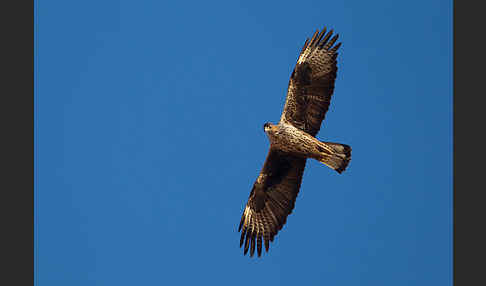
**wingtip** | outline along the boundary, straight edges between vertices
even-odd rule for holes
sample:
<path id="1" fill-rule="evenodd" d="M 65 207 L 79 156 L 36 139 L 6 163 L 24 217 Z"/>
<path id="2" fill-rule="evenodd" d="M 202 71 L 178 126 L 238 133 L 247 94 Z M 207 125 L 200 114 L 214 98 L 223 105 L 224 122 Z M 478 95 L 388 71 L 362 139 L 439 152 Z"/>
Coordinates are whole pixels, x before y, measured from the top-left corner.
<path id="1" fill-rule="evenodd" d="M 240 242 L 240 249 L 242 246 L 244 241 L 246 230 L 247 229 L 243 229 L 243 232 L 241 233 Z"/>
<path id="2" fill-rule="evenodd" d="M 244 255 L 246 255 L 248 251 L 249 247 L 249 241 L 250 237 L 249 233 L 246 233 L 246 236 L 244 250 Z"/>
<path id="3" fill-rule="evenodd" d="M 336 44 L 330 51 L 336 54 L 337 54 L 338 49 L 340 48 L 342 43 L 340 42 Z"/>
<path id="4" fill-rule="evenodd" d="M 332 28 L 324 37 L 319 44 L 319 47 L 322 48 L 327 42 L 332 35 L 334 30 Z"/>
<path id="5" fill-rule="evenodd" d="M 310 41 L 309 46 L 312 47 L 316 44 L 317 37 L 319 34 L 319 30 L 317 29 L 315 33 L 313 35 Z"/>
<path id="6" fill-rule="evenodd" d="M 337 34 L 329 40 L 323 47 L 325 50 L 329 50 L 332 46 L 337 40 L 339 36 L 339 34 Z"/>
<path id="7" fill-rule="evenodd" d="M 240 223 L 238 227 L 238 232 L 240 232 L 243 225 L 244 219 L 244 217 L 242 217 L 242 220 L 241 218 Z"/>
<path id="8" fill-rule="evenodd" d="M 254 257 L 253 256 L 255 252 L 255 236 L 253 233 L 251 239 L 250 253 L 250 257 Z"/>

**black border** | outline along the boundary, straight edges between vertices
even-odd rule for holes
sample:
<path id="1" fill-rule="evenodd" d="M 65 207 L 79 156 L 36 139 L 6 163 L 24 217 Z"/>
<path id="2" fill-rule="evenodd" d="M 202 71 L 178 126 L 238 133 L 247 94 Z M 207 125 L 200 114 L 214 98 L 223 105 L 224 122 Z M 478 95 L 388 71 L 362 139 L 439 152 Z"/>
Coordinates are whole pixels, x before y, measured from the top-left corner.
<path id="1" fill-rule="evenodd" d="M 484 98 L 486 97 L 484 85 L 486 81 L 484 68 L 486 64 L 484 55 L 486 50 L 484 42 L 484 9 L 481 2 L 475 2 L 453 1 L 453 8 L 453 150 L 453 190 L 453 285 L 486 285 L 485 251 L 486 237 L 485 233 L 486 203 L 485 196 L 486 186 L 483 180 L 486 176 L 484 165 L 484 150 L 486 143 L 484 139 L 486 131 L 485 108 Z"/>
<path id="2" fill-rule="evenodd" d="M 1 257 L 4 263 L 0 274 L 0 285 L 34 285 L 34 279 L 34 0 L 28 1 L 4 1 L 1 6 L 2 32 L 2 92 L 0 101 L 2 121 L 1 137 L 2 147 L 2 160 L 3 170 L 1 178 L 2 183 L 1 210 L 3 225 L 0 233 L 3 239 Z"/>

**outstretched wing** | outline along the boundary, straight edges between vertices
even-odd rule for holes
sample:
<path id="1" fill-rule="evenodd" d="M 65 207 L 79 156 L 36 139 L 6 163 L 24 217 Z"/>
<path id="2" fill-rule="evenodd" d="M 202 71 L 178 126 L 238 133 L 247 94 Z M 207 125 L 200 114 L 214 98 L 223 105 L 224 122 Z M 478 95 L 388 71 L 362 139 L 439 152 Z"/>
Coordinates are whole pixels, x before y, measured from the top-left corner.
<path id="1" fill-rule="evenodd" d="M 262 239 L 264 243 L 266 251 L 268 252 L 270 242 L 286 222 L 287 217 L 292 211 L 299 191 L 306 162 L 306 158 L 300 158 L 271 148 L 268 154 L 262 170 L 254 184 L 240 222 L 238 231 L 241 231 L 240 247 L 244 244 L 244 254 L 246 254 L 250 248 L 250 256 L 254 256 L 255 246 L 260 257 L 262 250 Z"/>
<path id="2" fill-rule="evenodd" d="M 339 36 L 337 35 L 331 38 L 333 30 L 326 34 L 326 27 L 320 33 L 318 29 L 310 40 L 307 39 L 302 49 L 296 65 L 290 78 L 286 101 L 280 122 L 286 122 L 314 136 L 318 133 L 321 123 L 324 118 L 329 106 L 334 87 L 337 69 L 336 62 L 338 53 L 336 52 L 342 43 L 333 46 Z"/>

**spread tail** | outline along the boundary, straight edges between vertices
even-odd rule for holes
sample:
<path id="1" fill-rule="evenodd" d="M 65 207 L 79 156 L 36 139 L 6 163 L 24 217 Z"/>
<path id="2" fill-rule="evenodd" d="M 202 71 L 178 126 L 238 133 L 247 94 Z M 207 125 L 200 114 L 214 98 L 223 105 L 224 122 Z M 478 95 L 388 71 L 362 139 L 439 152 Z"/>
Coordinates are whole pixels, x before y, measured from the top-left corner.
<path id="1" fill-rule="evenodd" d="M 321 142 L 321 146 L 318 147 L 322 157 L 318 158 L 318 161 L 337 171 L 338 173 L 342 173 L 348 165 L 351 159 L 351 147 L 345 144 L 334 143 L 328 142 Z"/>

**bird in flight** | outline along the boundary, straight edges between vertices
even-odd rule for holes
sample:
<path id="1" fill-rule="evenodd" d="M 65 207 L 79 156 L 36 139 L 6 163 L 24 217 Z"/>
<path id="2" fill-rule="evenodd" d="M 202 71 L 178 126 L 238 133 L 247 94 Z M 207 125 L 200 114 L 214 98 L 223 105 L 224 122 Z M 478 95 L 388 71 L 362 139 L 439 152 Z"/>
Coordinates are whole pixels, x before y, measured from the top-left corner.
<path id="1" fill-rule="evenodd" d="M 290 78 L 284 109 L 278 124 L 264 123 L 264 130 L 270 141 L 270 148 L 263 167 L 252 188 L 237 231 L 241 232 L 240 247 L 244 246 L 244 256 L 250 250 L 250 256 L 254 256 L 255 248 L 261 257 L 263 243 L 268 253 L 269 244 L 286 222 L 288 215 L 292 212 L 301 184 L 307 158 L 315 159 L 339 173 L 343 172 L 349 164 L 351 157 L 351 147 L 345 144 L 322 142 L 315 138 L 328 109 L 333 92 L 337 69 L 337 51 L 341 43 L 334 45 L 339 35 L 332 37 L 333 31 L 326 32 L 326 27 L 320 33 L 318 29 L 311 39 L 306 40 Z"/>

